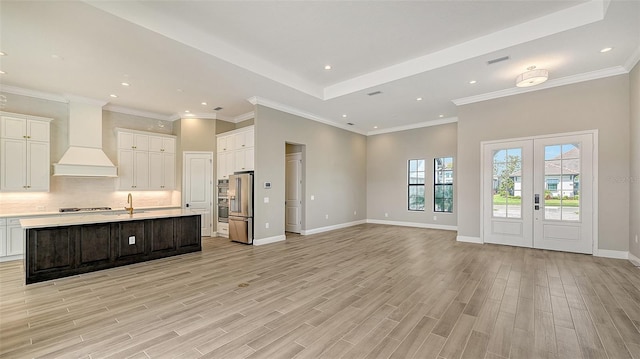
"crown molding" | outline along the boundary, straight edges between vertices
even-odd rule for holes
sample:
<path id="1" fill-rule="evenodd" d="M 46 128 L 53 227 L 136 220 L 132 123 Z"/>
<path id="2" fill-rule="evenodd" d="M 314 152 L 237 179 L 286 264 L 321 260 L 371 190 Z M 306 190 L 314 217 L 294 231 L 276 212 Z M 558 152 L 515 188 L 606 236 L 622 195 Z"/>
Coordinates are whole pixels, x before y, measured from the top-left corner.
<path id="1" fill-rule="evenodd" d="M 515 87 L 488 93 L 452 100 L 455 105 L 459 106 L 483 101 L 516 95 L 531 92 L 567 85 L 619 75 L 629 73 L 623 66 L 616 66 L 614 67 L 608 68 L 580 74 L 565 77 L 551 80 L 539 85 L 526 88 L 521 88 Z"/>
<path id="2" fill-rule="evenodd" d="M 451 118 L 446 118 L 429 121 L 426 121 L 414 124 L 407 125 L 403 126 L 399 126 L 385 129 L 381 129 L 367 132 L 367 136 L 383 134 L 415 129 L 440 125 L 459 122 L 457 117 L 449 117 Z"/>
<path id="3" fill-rule="evenodd" d="M 638 47 L 625 63 L 624 68 L 629 72 L 631 71 L 640 60 L 640 47 Z"/>
<path id="4" fill-rule="evenodd" d="M 256 118 L 255 117 L 255 111 L 252 111 L 235 117 L 230 121 L 236 123 L 237 123 L 252 119 Z"/>
<path id="5" fill-rule="evenodd" d="M 108 104 L 108 101 L 84 97 L 71 94 L 64 94 L 64 96 L 68 101 L 66 102 L 70 103 L 72 102 L 77 103 L 81 103 L 89 105 L 103 107 L 107 104 Z"/>
<path id="6" fill-rule="evenodd" d="M 352 127 L 306 112 L 274 101 L 259 97 L 255 96 L 247 99 L 251 104 L 256 105 L 260 105 L 274 109 L 311 120 L 352 132 L 367 136 L 366 135 L 367 133 Z"/>
<path id="7" fill-rule="evenodd" d="M 218 119 L 218 115 L 215 113 L 191 113 L 187 115 L 178 113 L 174 113 L 176 114 L 171 115 L 168 120 L 170 121 L 174 121 L 184 119 L 209 119 L 213 120 Z"/>
<path id="8" fill-rule="evenodd" d="M 69 103 L 68 99 L 62 95 L 29 89 L 13 86 L 2 84 L 0 84 L 0 92 L 3 92 L 30 97 L 52 101 L 56 102 Z"/>

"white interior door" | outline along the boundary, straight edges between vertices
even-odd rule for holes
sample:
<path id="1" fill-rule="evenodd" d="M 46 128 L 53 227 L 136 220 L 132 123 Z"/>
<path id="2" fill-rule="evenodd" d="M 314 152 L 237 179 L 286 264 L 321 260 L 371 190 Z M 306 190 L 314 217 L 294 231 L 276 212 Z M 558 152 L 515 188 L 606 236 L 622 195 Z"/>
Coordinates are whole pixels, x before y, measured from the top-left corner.
<path id="1" fill-rule="evenodd" d="M 594 172 L 593 160 L 594 144 L 593 134 L 578 134 L 483 144 L 483 242 L 589 254 L 593 252 L 594 188 L 593 184 Z"/>
<path id="2" fill-rule="evenodd" d="M 202 236 L 211 236 L 213 219 L 213 185 L 212 176 L 213 156 L 213 152 L 184 152 L 183 207 L 188 210 L 201 215 Z"/>
<path id="3" fill-rule="evenodd" d="M 295 153 L 293 154 L 287 154 L 286 157 L 285 204 L 285 231 L 297 233 L 300 233 L 301 229 L 302 188 L 302 153 Z"/>

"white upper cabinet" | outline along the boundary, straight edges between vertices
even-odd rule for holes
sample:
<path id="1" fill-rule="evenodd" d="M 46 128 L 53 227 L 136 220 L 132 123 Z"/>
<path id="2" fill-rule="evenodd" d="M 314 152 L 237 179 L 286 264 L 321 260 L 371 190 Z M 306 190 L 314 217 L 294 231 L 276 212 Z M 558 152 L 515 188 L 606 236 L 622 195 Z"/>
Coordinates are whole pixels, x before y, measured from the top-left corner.
<path id="1" fill-rule="evenodd" d="M 217 179 L 226 179 L 235 172 L 240 171 L 248 171 L 254 169 L 254 126 L 250 126 L 218 135 L 217 136 L 217 150 L 218 154 L 217 175 Z"/>
<path id="2" fill-rule="evenodd" d="M 169 137 L 149 136 L 149 152 L 160 152 L 175 153 L 175 146 L 176 148 L 175 138 Z"/>
<path id="3" fill-rule="evenodd" d="M 16 114 L 2 113 L 0 117 L 0 190 L 13 192 L 24 191 L 49 191 L 50 169 L 50 123 L 52 119 Z"/>
<path id="4" fill-rule="evenodd" d="M 175 186 L 175 163 L 176 141 L 174 136 L 123 129 L 118 129 L 118 157 L 119 175 L 117 183 L 117 189 L 122 190 L 173 190 Z"/>
<path id="5" fill-rule="evenodd" d="M 217 151 L 218 153 L 223 152 L 230 151 L 234 150 L 234 135 L 225 135 L 217 137 Z"/>

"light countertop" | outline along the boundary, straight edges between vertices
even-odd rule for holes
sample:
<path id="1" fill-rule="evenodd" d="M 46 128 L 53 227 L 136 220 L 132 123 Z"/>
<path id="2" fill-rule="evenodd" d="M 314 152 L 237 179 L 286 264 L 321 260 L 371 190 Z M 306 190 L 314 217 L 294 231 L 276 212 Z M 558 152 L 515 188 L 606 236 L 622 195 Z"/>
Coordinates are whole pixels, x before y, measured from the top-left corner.
<path id="1" fill-rule="evenodd" d="M 98 213 L 101 214 L 105 214 L 110 213 L 110 214 L 123 212 L 125 210 L 121 207 L 118 207 L 111 210 L 101 211 L 73 212 L 46 211 L 26 212 L 6 212 L 0 211 L 0 218 L 13 218 L 18 217 L 22 218 L 36 216 L 70 216 L 79 215 L 94 214 Z M 149 211 L 156 210 L 160 210 L 179 209 L 181 205 L 167 205 L 165 206 L 154 206 L 136 207 L 136 210 Z"/>
<path id="2" fill-rule="evenodd" d="M 190 216 L 199 214 L 188 210 L 178 209 L 145 211 L 136 209 L 132 215 L 118 211 L 119 213 L 108 212 L 97 213 L 93 212 L 84 214 L 78 214 L 71 216 L 53 216 L 49 217 L 20 219 L 20 223 L 23 229 L 38 228 L 54 227 L 100 223 L 140 220 L 173 217 Z"/>

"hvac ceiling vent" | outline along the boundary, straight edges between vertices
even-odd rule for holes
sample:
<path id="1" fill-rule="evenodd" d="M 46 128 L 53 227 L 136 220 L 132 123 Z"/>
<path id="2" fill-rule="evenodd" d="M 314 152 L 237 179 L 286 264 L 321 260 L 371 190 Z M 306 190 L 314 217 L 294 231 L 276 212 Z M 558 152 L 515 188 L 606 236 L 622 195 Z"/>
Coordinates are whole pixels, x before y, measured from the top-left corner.
<path id="1" fill-rule="evenodd" d="M 373 92 L 366 94 L 369 96 L 373 96 L 378 95 L 382 93 L 381 91 L 377 91 Z"/>
<path id="2" fill-rule="evenodd" d="M 348 123 L 347 124 L 347 125 L 351 126 L 355 125 L 354 124 L 350 122 Z"/>
<path id="3" fill-rule="evenodd" d="M 510 58 L 509 56 L 506 56 L 502 57 L 494 59 L 487 61 L 487 64 L 490 65 L 504 61 L 509 60 Z"/>
<path id="4" fill-rule="evenodd" d="M 224 109 L 221 107 L 217 107 L 212 110 L 217 111 Z"/>

